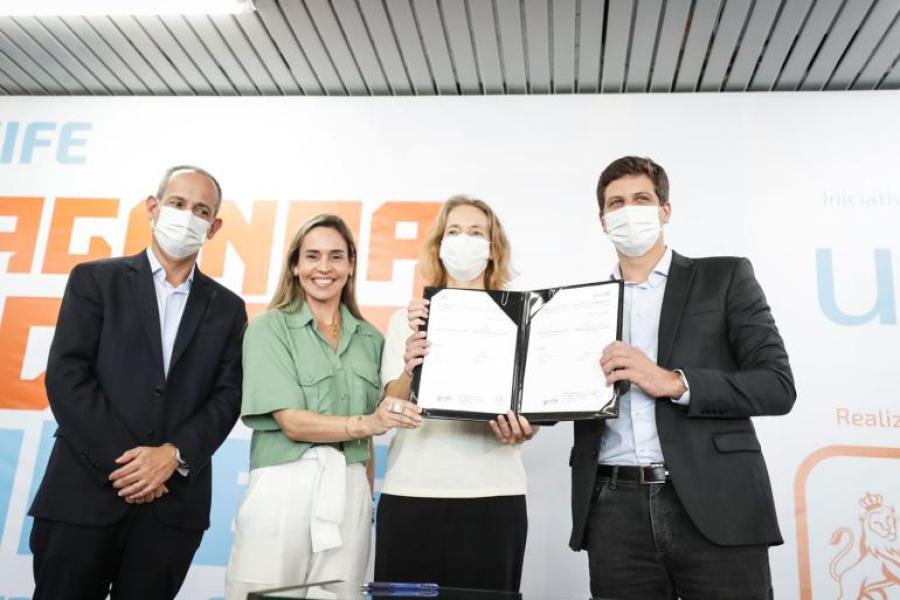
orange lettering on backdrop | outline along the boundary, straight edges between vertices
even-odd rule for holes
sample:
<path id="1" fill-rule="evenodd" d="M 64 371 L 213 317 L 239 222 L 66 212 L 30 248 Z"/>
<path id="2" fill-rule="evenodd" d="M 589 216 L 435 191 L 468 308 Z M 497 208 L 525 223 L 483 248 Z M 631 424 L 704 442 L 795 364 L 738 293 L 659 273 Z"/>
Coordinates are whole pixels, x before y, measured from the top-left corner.
<path id="1" fill-rule="evenodd" d="M 441 202 L 386 202 L 373 213 L 372 220 L 367 279 L 374 281 L 392 281 L 394 261 L 400 259 L 416 260 L 419 256 L 422 244 L 430 228 L 440 209 Z M 415 237 L 398 239 L 396 233 L 397 223 L 410 222 L 416 225 Z M 424 285 L 421 275 L 417 269 L 412 291 L 412 296 L 420 296 Z"/>
<path id="2" fill-rule="evenodd" d="M 31 380 L 21 380 L 21 373 L 31 327 L 54 326 L 58 315 L 61 302 L 61 298 L 7 297 L 5 303 L 3 314 L 0 318 L 0 388 L 3 392 L 0 396 L 0 409 L 18 409 L 41 410 L 47 406 L 43 373 Z"/>
<path id="3" fill-rule="evenodd" d="M 69 248 L 76 219 L 81 217 L 98 218 L 116 218 L 118 211 L 119 200 L 106 198 L 57 198 L 54 205 L 43 268 L 43 273 L 66 274 L 77 264 L 85 261 L 110 257 L 113 251 L 107 241 L 97 236 L 90 236 L 88 253 L 71 254 Z"/>
<path id="4" fill-rule="evenodd" d="M 302 224 L 312 217 L 322 213 L 334 214 L 342 218 L 351 230 L 358 247 L 359 245 L 359 237 L 362 203 L 358 201 L 294 201 L 289 205 L 283 249 L 286 251 L 294 235 Z M 279 261 L 279 275 L 283 257 Z"/>
<path id="5" fill-rule="evenodd" d="M 0 232 L 0 252 L 12 252 L 7 269 L 7 273 L 29 273 L 31 269 L 39 226 L 45 198 L 37 197 L 0 197 L 0 216 L 16 218 L 15 230 L 7 232 Z"/>
<path id="6" fill-rule="evenodd" d="M 267 303 L 247 303 L 246 308 L 248 315 L 248 319 L 252 319 L 259 314 L 263 312 L 267 309 Z"/>
<path id="7" fill-rule="evenodd" d="M 253 203 L 252 215 L 249 224 L 233 201 L 227 201 L 222 204 L 219 216 L 223 221 L 223 225 L 215 237 L 204 245 L 200 260 L 201 267 L 204 273 L 213 277 L 221 277 L 224 273 L 226 246 L 230 243 L 244 263 L 244 274 L 242 288 L 242 294 L 254 295 L 265 294 L 267 290 L 269 267 L 274 229 L 276 206 L 275 201 L 257 201 Z"/>
<path id="8" fill-rule="evenodd" d="M 129 213 L 129 215 L 123 251 L 123 256 L 130 256 L 136 254 L 150 245 L 151 239 L 151 225 L 146 213 L 145 201 L 139 201 Z"/>

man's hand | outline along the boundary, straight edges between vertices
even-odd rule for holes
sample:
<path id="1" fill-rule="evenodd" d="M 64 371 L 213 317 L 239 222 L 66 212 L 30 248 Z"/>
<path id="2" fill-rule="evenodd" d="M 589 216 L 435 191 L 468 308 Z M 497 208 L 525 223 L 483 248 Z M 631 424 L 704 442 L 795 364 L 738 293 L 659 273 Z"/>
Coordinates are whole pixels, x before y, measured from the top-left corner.
<path id="1" fill-rule="evenodd" d="M 496 419 L 488 422 L 496 438 L 501 442 L 505 444 L 518 444 L 532 439 L 537 430 L 531 426 L 527 419 L 521 415 L 517 415 L 510 410 L 506 415 L 498 415 Z"/>
<path id="2" fill-rule="evenodd" d="M 680 398 L 686 390 L 677 373 L 660 367 L 652 361 L 641 351 L 621 341 L 615 341 L 604 348 L 600 361 L 602 369 L 609 385 L 621 380 L 626 380 L 637 386 L 649 396 L 656 398 Z"/>
<path id="3" fill-rule="evenodd" d="M 141 504 L 153 502 L 169 492 L 168 488 L 163 484 L 154 491 L 142 496 L 135 497 L 131 499 L 126 498 L 126 502 L 130 504 Z"/>
<path id="4" fill-rule="evenodd" d="M 110 477 L 114 487 L 119 490 L 118 495 L 128 502 L 133 502 L 140 498 L 152 497 L 158 490 L 172 475 L 179 465 L 176 456 L 175 448 L 169 443 L 158 447 L 137 447 L 127 451 L 117 458 L 115 462 L 123 466 L 112 473 Z"/>

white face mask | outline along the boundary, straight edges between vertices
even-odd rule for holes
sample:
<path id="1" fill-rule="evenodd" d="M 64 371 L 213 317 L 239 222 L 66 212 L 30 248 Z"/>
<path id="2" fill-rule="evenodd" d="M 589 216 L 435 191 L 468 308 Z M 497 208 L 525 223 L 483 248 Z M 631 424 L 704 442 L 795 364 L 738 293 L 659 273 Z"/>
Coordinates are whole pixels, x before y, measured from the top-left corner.
<path id="1" fill-rule="evenodd" d="M 629 205 L 608 213 L 603 217 L 608 236 L 618 251 L 625 256 L 634 257 L 643 255 L 656 243 L 662 231 L 659 214 L 660 206 L 637 206 Z"/>
<path id="2" fill-rule="evenodd" d="M 490 243 L 482 237 L 471 236 L 466 234 L 446 235 L 441 242 L 439 254 L 441 260 L 450 277 L 459 282 L 468 282 L 473 280 L 485 271 L 490 254 Z"/>
<path id="3" fill-rule="evenodd" d="M 172 258 L 181 259 L 198 253 L 206 239 L 211 224 L 207 221 L 196 216 L 190 210 L 181 210 L 161 205 L 157 220 L 153 227 L 154 237 L 163 251 Z"/>

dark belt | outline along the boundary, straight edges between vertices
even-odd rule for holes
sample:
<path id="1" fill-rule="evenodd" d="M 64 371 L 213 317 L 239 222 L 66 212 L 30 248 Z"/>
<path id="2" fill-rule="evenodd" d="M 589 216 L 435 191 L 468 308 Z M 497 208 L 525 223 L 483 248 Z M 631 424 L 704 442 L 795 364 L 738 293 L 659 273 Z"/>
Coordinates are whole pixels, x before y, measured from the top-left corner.
<path id="1" fill-rule="evenodd" d="M 608 478 L 614 481 L 631 481 L 643 484 L 664 483 L 670 479 L 669 472 L 664 465 L 638 466 L 626 466 L 598 464 L 597 469 L 597 476 L 600 477 Z"/>

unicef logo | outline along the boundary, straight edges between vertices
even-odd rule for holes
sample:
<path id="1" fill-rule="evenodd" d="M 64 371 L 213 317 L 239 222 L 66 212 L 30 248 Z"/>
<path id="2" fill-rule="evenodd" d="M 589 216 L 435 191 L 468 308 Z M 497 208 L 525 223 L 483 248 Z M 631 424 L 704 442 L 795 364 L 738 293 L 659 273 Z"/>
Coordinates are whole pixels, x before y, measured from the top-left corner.
<path id="1" fill-rule="evenodd" d="M 893 273 L 891 249 L 874 249 L 875 285 L 875 298 L 872 307 L 864 312 L 848 313 L 840 308 L 836 299 L 835 278 L 832 248 L 817 248 L 816 253 L 816 260 L 818 299 L 820 308 L 827 318 L 840 325 L 849 326 L 860 326 L 875 320 L 884 325 L 897 325 L 896 294 Z"/>

